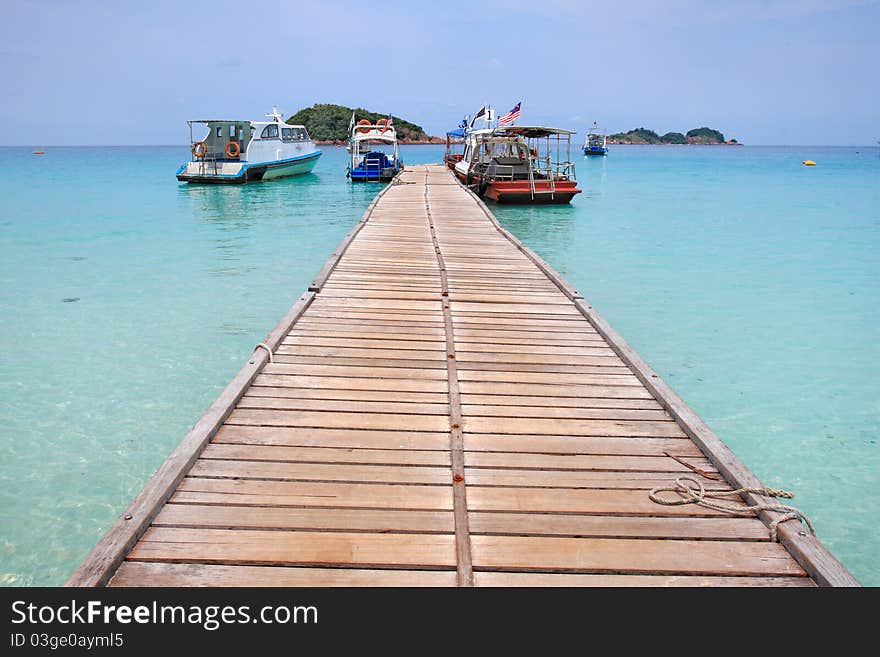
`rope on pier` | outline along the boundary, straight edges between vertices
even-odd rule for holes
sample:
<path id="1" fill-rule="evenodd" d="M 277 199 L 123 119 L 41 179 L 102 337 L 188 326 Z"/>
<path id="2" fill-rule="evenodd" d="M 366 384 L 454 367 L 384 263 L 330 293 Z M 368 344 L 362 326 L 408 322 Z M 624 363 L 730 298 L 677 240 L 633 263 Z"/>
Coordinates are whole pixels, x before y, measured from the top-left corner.
<path id="1" fill-rule="evenodd" d="M 685 476 L 676 479 L 673 488 L 659 487 L 653 488 L 649 493 L 650 499 L 656 503 L 666 505 L 698 504 L 707 508 L 740 516 L 747 516 L 764 511 L 773 511 L 782 514 L 769 521 L 770 537 L 772 542 L 777 542 L 777 526 L 783 522 L 795 519 L 799 520 L 807 526 L 811 533 L 815 534 L 814 528 L 808 517 L 796 508 L 781 504 L 768 504 L 762 503 L 751 505 L 738 504 L 730 502 L 720 501 L 720 498 L 738 496 L 746 492 L 771 497 L 793 498 L 794 494 L 788 491 L 766 487 L 745 487 L 730 491 L 706 490 L 700 480 Z M 669 499 L 661 496 L 662 492 L 674 492 L 682 496 L 676 499 Z"/>
<path id="2" fill-rule="evenodd" d="M 264 343 L 259 343 L 254 349 L 255 351 L 261 348 L 265 349 L 268 354 L 269 362 L 273 364 L 273 353 L 269 346 Z"/>

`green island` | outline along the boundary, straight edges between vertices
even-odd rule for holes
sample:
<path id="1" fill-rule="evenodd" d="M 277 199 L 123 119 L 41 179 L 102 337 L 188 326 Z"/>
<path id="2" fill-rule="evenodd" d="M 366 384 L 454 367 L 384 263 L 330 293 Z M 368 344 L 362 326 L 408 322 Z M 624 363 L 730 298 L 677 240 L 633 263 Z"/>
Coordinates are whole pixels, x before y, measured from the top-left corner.
<path id="1" fill-rule="evenodd" d="M 609 144 L 685 144 L 712 145 L 740 145 L 736 139 L 726 140 L 724 136 L 720 131 L 706 127 L 697 128 L 690 130 L 685 134 L 677 132 L 670 132 L 660 135 L 652 130 L 641 127 L 629 131 L 608 135 L 607 139 Z"/>
<path id="2" fill-rule="evenodd" d="M 362 108 L 352 108 L 335 104 L 317 103 L 311 107 L 301 109 L 286 120 L 288 124 L 304 125 L 315 143 L 324 144 L 346 144 L 349 138 L 349 124 L 353 110 L 356 121 L 366 119 L 374 123 L 381 119 L 387 118 L 388 114 L 372 112 Z M 403 144 L 419 144 L 442 143 L 442 139 L 430 136 L 418 125 L 392 114 L 394 128 L 397 133 L 399 142 Z"/>

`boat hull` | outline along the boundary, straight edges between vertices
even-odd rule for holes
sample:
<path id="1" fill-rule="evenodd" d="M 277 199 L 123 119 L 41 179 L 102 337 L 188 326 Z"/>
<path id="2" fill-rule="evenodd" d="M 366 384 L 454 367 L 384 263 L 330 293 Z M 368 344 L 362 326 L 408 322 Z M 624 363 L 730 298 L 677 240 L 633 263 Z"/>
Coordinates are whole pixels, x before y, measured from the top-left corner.
<path id="1" fill-rule="evenodd" d="M 603 156 L 607 155 L 607 148 L 584 148 L 583 150 L 585 156 Z"/>
<path id="2" fill-rule="evenodd" d="M 348 176 L 352 182 L 387 182 L 392 180 L 403 168 L 393 169 L 383 169 L 380 171 L 365 171 L 356 169 L 348 171 Z"/>
<path id="3" fill-rule="evenodd" d="M 201 184 L 242 184 L 250 182 L 267 181 L 311 172 L 321 155 L 321 151 L 315 151 L 309 154 L 275 162 L 243 163 L 237 172 L 216 174 L 198 171 L 192 172 L 185 164 L 177 173 L 177 179 L 182 182 Z"/>
<path id="4" fill-rule="evenodd" d="M 534 182 L 534 193 L 529 180 L 501 181 L 490 181 L 484 185 L 479 177 L 473 177 L 470 182 L 470 186 L 478 191 L 479 195 L 500 204 L 565 204 L 570 203 L 574 196 L 582 191 L 576 187 L 576 182 L 569 180 L 558 180 L 553 186 L 549 181 L 539 180 Z M 455 169 L 455 176 L 464 184 L 468 184 L 467 177 Z"/>

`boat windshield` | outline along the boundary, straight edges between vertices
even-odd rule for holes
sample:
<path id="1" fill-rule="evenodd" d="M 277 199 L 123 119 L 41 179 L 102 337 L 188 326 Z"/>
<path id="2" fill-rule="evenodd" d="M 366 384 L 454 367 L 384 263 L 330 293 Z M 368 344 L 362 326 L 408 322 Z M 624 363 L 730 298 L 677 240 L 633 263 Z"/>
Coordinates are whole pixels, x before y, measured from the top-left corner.
<path id="1" fill-rule="evenodd" d="M 282 128 L 282 141 L 304 141 L 308 139 L 308 135 L 304 127 L 292 127 L 288 128 Z"/>

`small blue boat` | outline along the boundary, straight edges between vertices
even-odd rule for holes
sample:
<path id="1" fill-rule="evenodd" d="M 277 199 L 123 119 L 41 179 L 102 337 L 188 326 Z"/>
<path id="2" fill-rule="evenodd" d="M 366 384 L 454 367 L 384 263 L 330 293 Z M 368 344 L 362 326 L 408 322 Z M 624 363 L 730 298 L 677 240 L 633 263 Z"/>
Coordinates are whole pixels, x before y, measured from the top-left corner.
<path id="1" fill-rule="evenodd" d="M 353 182 L 388 182 L 404 169 L 404 164 L 399 155 L 397 135 L 392 123 L 392 117 L 380 119 L 374 124 L 365 118 L 354 124 L 354 115 L 352 115 L 349 144 L 350 162 L 346 176 Z"/>
<path id="2" fill-rule="evenodd" d="M 606 156 L 608 151 L 606 144 L 606 136 L 602 130 L 598 127 L 597 122 L 595 122 L 587 135 L 583 150 L 585 156 Z"/>

